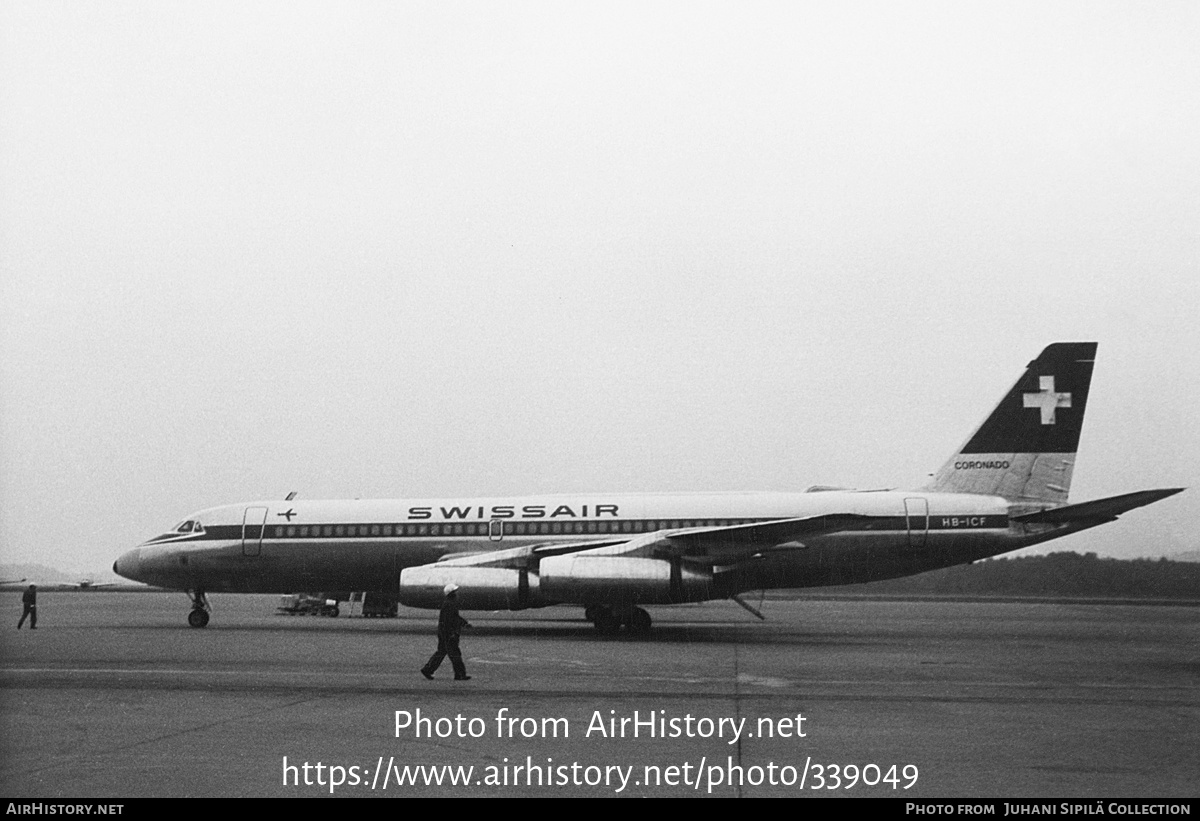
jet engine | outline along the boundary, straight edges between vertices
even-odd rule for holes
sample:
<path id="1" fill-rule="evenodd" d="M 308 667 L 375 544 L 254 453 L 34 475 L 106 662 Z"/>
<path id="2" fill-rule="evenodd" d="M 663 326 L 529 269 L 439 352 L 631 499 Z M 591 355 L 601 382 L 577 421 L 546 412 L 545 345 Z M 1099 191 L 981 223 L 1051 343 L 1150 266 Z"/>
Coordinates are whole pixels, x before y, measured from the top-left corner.
<path id="1" fill-rule="evenodd" d="M 713 576 L 710 569 L 690 567 L 677 560 L 671 561 L 661 559 L 568 554 L 541 559 L 539 568 L 540 592 L 547 599 L 558 602 L 588 603 L 599 602 L 642 604 L 663 604 L 705 600 L 711 597 Z"/>
<path id="2" fill-rule="evenodd" d="M 433 564 L 404 569 L 401 573 L 398 597 L 400 602 L 409 607 L 433 609 L 439 608 L 444 600 L 444 587 L 451 583 L 458 585 L 456 596 L 459 607 L 465 610 L 515 610 L 543 606 L 547 603 L 540 594 L 538 574 L 523 569 L 443 565 Z"/>

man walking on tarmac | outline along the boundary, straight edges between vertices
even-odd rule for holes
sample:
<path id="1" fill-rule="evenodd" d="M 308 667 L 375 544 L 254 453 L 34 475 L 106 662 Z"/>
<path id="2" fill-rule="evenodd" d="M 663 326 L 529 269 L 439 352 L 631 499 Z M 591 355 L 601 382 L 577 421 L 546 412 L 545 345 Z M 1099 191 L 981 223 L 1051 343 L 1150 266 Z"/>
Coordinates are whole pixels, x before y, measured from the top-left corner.
<path id="1" fill-rule="evenodd" d="M 21 628 L 27 617 L 30 619 L 30 629 L 36 629 L 37 617 L 36 594 L 37 586 L 31 584 L 23 594 L 22 598 L 23 608 L 23 613 L 17 625 L 17 629 Z"/>
<path id="2" fill-rule="evenodd" d="M 459 639 L 462 628 L 472 626 L 460 616 L 456 598 L 457 585 L 449 582 L 444 589 L 445 598 L 440 610 L 438 626 L 438 648 L 421 671 L 425 678 L 432 680 L 434 674 L 446 656 L 450 658 L 455 674 L 455 680 L 462 681 L 469 680 L 459 647 Z"/>

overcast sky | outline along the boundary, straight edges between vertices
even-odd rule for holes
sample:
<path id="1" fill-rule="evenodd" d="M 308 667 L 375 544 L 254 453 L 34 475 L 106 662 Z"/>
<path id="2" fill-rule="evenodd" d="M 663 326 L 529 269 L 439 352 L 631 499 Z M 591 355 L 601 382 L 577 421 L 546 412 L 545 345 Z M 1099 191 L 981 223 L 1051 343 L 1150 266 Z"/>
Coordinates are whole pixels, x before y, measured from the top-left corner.
<path id="1" fill-rule="evenodd" d="M 263 498 L 518 495 L 557 491 L 798 490 L 812 484 L 916 487 L 947 458 L 1048 342 L 1098 340 L 1099 354 L 1071 497 L 1074 502 L 1151 487 L 1194 485 L 1200 458 L 1200 6 L 1193 2 L 769 3 L 37 2 L 0 3 L 0 561 L 102 572 L 118 554 L 205 506 Z M 1195 550 L 1200 490 L 1194 490 L 1048 546 L 1123 557 Z"/>

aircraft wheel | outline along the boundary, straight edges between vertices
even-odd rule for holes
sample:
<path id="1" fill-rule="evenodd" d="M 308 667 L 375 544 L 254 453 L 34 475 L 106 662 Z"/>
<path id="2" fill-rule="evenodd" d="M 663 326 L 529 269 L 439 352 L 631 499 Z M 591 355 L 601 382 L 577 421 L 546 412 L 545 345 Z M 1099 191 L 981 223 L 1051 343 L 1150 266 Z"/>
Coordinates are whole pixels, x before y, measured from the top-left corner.
<path id="1" fill-rule="evenodd" d="M 618 617 L 609 610 L 600 610 L 593 621 L 595 627 L 601 635 L 609 636 L 616 635 L 620 629 L 621 623 Z"/>
<path id="2" fill-rule="evenodd" d="M 641 607 L 634 608 L 629 620 L 628 625 L 629 630 L 632 634 L 639 635 L 646 635 L 651 631 L 652 619 L 649 613 Z"/>
<path id="3" fill-rule="evenodd" d="M 338 606 L 334 606 L 328 611 L 328 615 L 333 618 L 337 618 L 340 614 L 340 610 Z"/>
<path id="4" fill-rule="evenodd" d="M 209 621 L 209 615 L 207 611 L 198 608 L 190 611 L 188 619 L 189 626 L 196 628 L 202 628 L 206 627 Z"/>

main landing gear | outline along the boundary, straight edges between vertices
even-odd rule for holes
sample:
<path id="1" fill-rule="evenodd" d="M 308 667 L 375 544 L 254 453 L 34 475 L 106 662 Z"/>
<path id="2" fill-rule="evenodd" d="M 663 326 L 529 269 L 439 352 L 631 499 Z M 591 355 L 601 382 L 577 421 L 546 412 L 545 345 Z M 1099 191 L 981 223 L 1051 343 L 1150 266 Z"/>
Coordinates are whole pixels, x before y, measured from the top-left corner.
<path id="1" fill-rule="evenodd" d="M 633 606 L 626 606 L 614 608 L 606 605 L 590 605 L 585 610 L 585 617 L 594 624 L 595 628 L 603 635 L 610 636 L 618 634 L 623 626 L 629 634 L 642 636 L 649 634 L 652 624 L 652 620 L 650 614 L 642 608 Z"/>
<path id="2" fill-rule="evenodd" d="M 192 603 L 192 608 L 187 618 L 189 626 L 193 628 L 202 628 L 206 627 L 209 621 L 211 609 L 204 591 L 200 589 L 192 591 L 187 591 Z"/>

